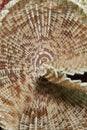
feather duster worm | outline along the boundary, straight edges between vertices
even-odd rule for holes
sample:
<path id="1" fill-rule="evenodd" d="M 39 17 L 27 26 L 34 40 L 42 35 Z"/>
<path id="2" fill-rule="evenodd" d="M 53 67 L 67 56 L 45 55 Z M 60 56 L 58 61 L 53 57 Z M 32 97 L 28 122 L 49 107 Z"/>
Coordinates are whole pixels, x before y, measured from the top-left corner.
<path id="1" fill-rule="evenodd" d="M 72 2 L 74 1 L 60 0 L 13 0 L 8 3 L 0 13 L 0 76 L 0 123 L 1 127 L 7 130 L 87 130 L 87 80 L 83 81 L 79 80 L 73 80 L 70 77 L 76 74 L 84 75 L 87 71 L 87 26 L 86 22 L 87 18 L 82 8 L 77 5 Z"/>

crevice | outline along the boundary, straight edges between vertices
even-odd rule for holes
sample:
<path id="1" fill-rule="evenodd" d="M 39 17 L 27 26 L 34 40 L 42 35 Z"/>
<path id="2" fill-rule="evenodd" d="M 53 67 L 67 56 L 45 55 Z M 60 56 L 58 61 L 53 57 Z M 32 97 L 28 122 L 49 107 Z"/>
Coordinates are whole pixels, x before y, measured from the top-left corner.
<path id="1" fill-rule="evenodd" d="M 1 126 L 0 129 L 1 130 L 2 130 Z"/>
<path id="2" fill-rule="evenodd" d="M 84 74 L 80 74 L 68 75 L 67 73 L 67 77 L 71 79 L 72 80 L 81 80 L 81 82 L 87 82 L 87 72 L 84 72 Z"/>

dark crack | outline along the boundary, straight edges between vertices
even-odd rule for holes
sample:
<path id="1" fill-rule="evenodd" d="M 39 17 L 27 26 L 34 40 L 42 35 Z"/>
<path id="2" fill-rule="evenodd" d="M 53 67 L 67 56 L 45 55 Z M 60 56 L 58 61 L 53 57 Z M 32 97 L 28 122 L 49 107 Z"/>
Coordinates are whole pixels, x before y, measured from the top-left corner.
<path id="1" fill-rule="evenodd" d="M 81 82 L 87 82 L 87 72 L 83 73 L 85 74 L 80 74 L 68 75 L 67 73 L 67 77 L 71 79 L 72 80 L 81 80 Z"/>

